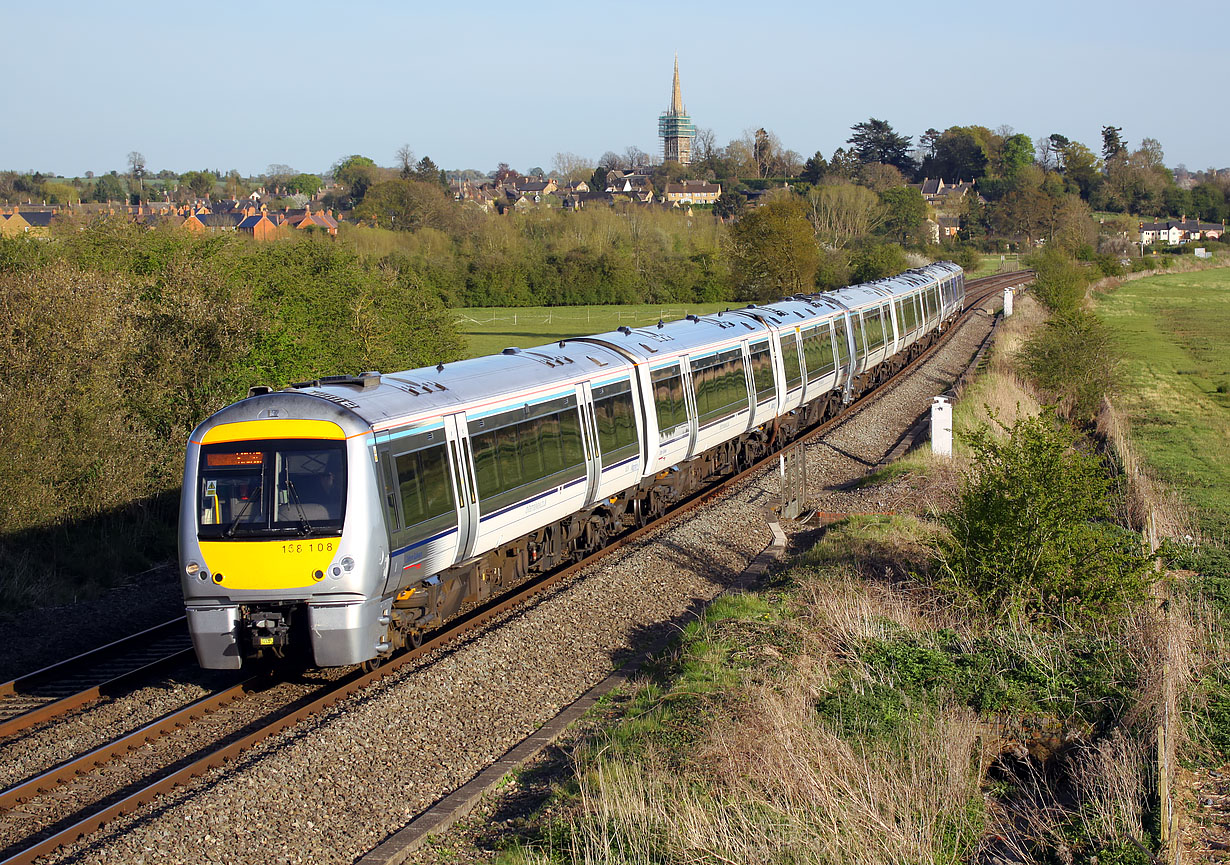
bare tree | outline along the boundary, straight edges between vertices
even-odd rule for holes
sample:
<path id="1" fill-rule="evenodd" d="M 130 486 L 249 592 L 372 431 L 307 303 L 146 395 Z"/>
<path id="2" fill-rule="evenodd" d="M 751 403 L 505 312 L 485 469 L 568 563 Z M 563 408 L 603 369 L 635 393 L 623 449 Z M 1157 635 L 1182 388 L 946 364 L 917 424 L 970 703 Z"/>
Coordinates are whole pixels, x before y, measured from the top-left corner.
<path id="1" fill-rule="evenodd" d="M 649 155 L 635 145 L 629 145 L 624 152 L 624 158 L 628 166 L 633 168 L 643 166 L 649 164 Z"/>
<path id="2" fill-rule="evenodd" d="M 593 173 L 594 166 L 591 160 L 570 152 L 562 152 L 554 154 L 553 163 L 553 170 L 560 181 L 564 183 L 569 183 L 590 178 Z"/>
<path id="3" fill-rule="evenodd" d="M 703 127 L 697 129 L 692 151 L 694 161 L 707 162 L 713 158 L 717 150 L 715 133 L 712 128 Z"/>
<path id="4" fill-rule="evenodd" d="M 886 214 L 878 196 L 866 187 L 844 184 L 813 187 L 808 194 L 808 214 L 817 240 L 824 246 L 831 249 L 843 248 L 855 239 L 870 233 L 884 221 Z"/>
<path id="5" fill-rule="evenodd" d="M 599 166 L 607 171 L 619 169 L 623 164 L 623 157 L 608 149 L 602 156 L 599 161 Z"/>
<path id="6" fill-rule="evenodd" d="M 409 178 L 415 176 L 416 166 L 415 155 L 411 147 L 407 144 L 403 144 L 396 152 L 397 163 L 400 169 L 400 174 L 403 179 Z"/>

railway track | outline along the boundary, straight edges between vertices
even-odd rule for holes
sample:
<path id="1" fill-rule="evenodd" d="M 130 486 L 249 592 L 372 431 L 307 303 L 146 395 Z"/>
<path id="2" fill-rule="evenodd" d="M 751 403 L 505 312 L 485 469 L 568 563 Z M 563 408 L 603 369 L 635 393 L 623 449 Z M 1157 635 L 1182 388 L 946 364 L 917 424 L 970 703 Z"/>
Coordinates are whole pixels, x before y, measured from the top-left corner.
<path id="1" fill-rule="evenodd" d="M 31 862 L 76 839 L 86 836 L 122 814 L 129 813 L 173 789 L 235 758 L 262 741 L 292 727 L 357 692 L 473 632 L 629 544 L 633 544 L 671 520 L 714 499 L 765 467 L 763 462 L 699 494 L 659 521 L 624 536 L 594 556 L 551 574 L 531 579 L 508 595 L 469 612 L 426 637 L 422 646 L 399 656 L 372 672 L 352 672 L 320 687 L 313 695 L 305 695 L 260 722 L 221 738 L 217 746 L 202 747 L 180 761 L 72 813 L 50 822 L 44 821 L 32 832 L 0 849 L 3 863 Z M 241 698 L 266 688 L 267 683 L 246 680 L 91 751 L 0 793 L 0 813 L 37 800 L 63 784 L 75 784 L 96 766 L 109 764 L 147 743 L 170 736 L 223 707 L 241 702 Z M 972 316 L 977 305 L 1006 287 L 1028 280 L 1027 273 L 1013 273 L 972 282 L 967 287 L 967 314 Z M 821 437 L 835 425 L 847 421 L 887 391 L 883 385 L 842 414 L 795 441 L 803 442 Z M 904 377 L 948 338 L 947 334 L 929 350 L 897 374 Z"/>
<path id="2" fill-rule="evenodd" d="M 0 741 L 20 734 L 38 725 L 87 705 L 105 696 L 123 693 L 137 682 L 171 667 L 191 660 L 193 655 L 184 617 L 180 617 L 0 685 Z"/>

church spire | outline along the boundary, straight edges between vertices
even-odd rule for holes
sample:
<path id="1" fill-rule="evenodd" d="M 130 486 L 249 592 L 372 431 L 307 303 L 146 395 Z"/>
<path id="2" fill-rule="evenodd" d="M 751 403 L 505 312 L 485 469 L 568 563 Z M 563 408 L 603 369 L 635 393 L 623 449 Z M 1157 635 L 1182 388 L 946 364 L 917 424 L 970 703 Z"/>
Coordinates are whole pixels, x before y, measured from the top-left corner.
<path id="1" fill-rule="evenodd" d="M 673 92 L 672 91 L 671 113 L 676 115 L 680 115 L 684 112 L 681 94 L 678 65 L 678 56 L 676 51 L 674 65 Z"/>

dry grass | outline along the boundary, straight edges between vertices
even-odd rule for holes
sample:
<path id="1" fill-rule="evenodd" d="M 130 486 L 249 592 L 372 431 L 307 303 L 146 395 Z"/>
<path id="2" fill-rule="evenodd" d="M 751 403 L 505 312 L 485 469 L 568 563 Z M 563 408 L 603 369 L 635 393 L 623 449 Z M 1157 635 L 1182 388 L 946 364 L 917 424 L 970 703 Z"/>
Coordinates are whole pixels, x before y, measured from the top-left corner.
<path id="1" fill-rule="evenodd" d="M 1191 537 L 1199 534 L 1198 523 L 1189 507 L 1181 497 L 1157 478 L 1140 455 L 1131 435 L 1131 426 L 1126 416 L 1109 401 L 1104 401 L 1097 419 L 1097 431 L 1117 457 L 1122 470 L 1123 496 L 1126 512 L 1122 515 L 1132 527 L 1138 530 L 1146 529 L 1151 514 L 1154 520 L 1156 533 L 1160 537 Z"/>
<path id="2" fill-rule="evenodd" d="M 977 721 L 967 711 L 956 709 L 913 720 L 897 746 L 857 746 L 838 737 L 815 716 L 813 687 L 806 676 L 797 676 L 775 687 L 759 687 L 747 694 L 736 714 L 716 722 L 692 772 L 669 771 L 652 752 L 634 761 L 601 759 L 580 778 L 579 807 L 572 826 L 569 861 L 590 863 L 728 862 L 733 863 L 859 863 L 955 861 L 980 831 Z"/>

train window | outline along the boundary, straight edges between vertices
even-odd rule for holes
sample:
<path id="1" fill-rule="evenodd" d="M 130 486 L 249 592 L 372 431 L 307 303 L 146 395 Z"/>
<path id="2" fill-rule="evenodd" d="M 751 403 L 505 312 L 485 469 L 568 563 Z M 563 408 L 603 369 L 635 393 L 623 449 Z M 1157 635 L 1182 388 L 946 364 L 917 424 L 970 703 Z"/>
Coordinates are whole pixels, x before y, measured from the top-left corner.
<path id="1" fill-rule="evenodd" d="M 513 503 L 584 475 L 584 456 L 579 415 L 575 395 L 533 405 L 479 420 L 471 421 L 469 425 L 475 472 L 481 506 L 486 512 Z"/>
<path id="2" fill-rule="evenodd" d="M 862 315 L 865 344 L 868 352 L 878 349 L 884 344 L 884 323 L 882 317 L 882 310 L 878 308 L 864 310 Z"/>
<path id="3" fill-rule="evenodd" d="M 809 381 L 813 382 L 826 375 L 830 374 L 834 368 L 834 359 L 832 338 L 830 328 L 827 324 L 822 324 L 809 330 L 804 339 L 804 351 Z"/>
<path id="4" fill-rule="evenodd" d="M 864 339 L 862 318 L 860 314 L 853 312 L 850 316 L 849 325 L 853 339 L 854 349 L 857 355 L 861 356 L 865 355 L 867 351 Z"/>
<path id="5" fill-rule="evenodd" d="M 776 386 L 768 340 L 749 346 L 750 358 L 753 381 L 757 402 L 763 402 L 776 397 Z"/>
<path id="6" fill-rule="evenodd" d="M 894 327 L 893 307 L 891 301 L 881 306 L 882 317 L 884 328 L 885 342 L 892 343 L 896 337 Z"/>
<path id="7" fill-rule="evenodd" d="M 397 480 L 402 509 L 402 519 L 404 527 L 412 527 L 443 516 L 452 517 L 454 513 L 454 499 L 445 445 L 438 445 L 395 457 Z"/>
<path id="8" fill-rule="evenodd" d="M 286 534 L 316 534 L 341 532 L 346 500 L 345 452 L 343 442 L 307 440 L 260 440 L 203 446 L 198 472 L 200 485 L 197 491 L 200 538 L 271 536 Z"/>
<path id="9" fill-rule="evenodd" d="M 840 366 L 844 367 L 848 366 L 850 361 L 849 352 L 850 352 L 846 318 L 842 316 L 834 320 L 835 340 Z"/>
<path id="10" fill-rule="evenodd" d="M 695 387 L 698 422 L 702 426 L 717 419 L 733 415 L 748 408 L 748 394 L 741 349 L 737 347 L 692 361 L 693 381 Z"/>
<path id="11" fill-rule="evenodd" d="M 599 445 L 604 465 L 610 465 L 637 453 L 639 448 L 630 380 L 618 382 L 594 388 L 593 393 L 595 421 L 598 433 Z"/>
<path id="12" fill-rule="evenodd" d="M 796 333 L 792 332 L 781 336 L 781 344 L 784 373 L 788 391 L 798 387 L 802 381 L 802 371 L 799 356 Z"/>
<path id="13" fill-rule="evenodd" d="M 651 374 L 654 391 L 655 410 L 660 436 L 665 439 L 673 435 L 679 426 L 686 424 L 687 420 L 686 406 L 684 400 L 682 372 L 677 364 L 654 370 Z"/>
<path id="14" fill-rule="evenodd" d="M 901 299 L 899 311 L 902 329 L 904 334 L 910 334 L 916 327 L 917 323 L 917 319 L 914 295 L 908 295 Z"/>

